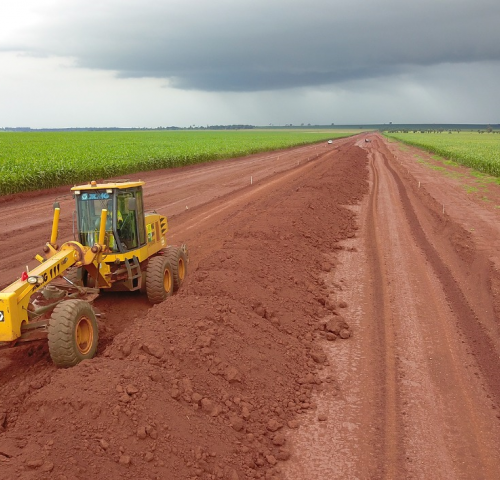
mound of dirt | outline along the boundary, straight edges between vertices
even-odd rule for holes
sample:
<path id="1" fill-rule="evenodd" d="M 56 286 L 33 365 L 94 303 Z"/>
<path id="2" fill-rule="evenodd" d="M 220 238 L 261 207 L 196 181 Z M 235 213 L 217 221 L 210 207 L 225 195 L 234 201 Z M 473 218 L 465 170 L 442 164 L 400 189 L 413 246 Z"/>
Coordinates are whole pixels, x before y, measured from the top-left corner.
<path id="1" fill-rule="evenodd" d="M 1 478 L 42 479 L 105 478 L 211 479 L 280 478 L 280 464 L 296 454 L 287 441 L 287 430 L 300 427 L 302 413 L 315 408 L 311 393 L 324 387 L 318 375 L 327 358 L 317 345 L 316 338 L 348 338 L 351 333 L 347 322 L 338 314 L 335 296 L 325 288 L 322 275 L 336 267 L 325 256 L 340 247 L 338 242 L 357 233 L 354 214 L 341 205 L 357 203 L 367 191 L 366 153 L 358 147 L 350 147 L 342 155 L 315 162 L 304 176 L 293 178 L 230 216 L 222 231 L 207 230 L 205 237 L 225 235 L 222 247 L 191 258 L 189 277 L 177 295 L 154 307 L 113 339 L 99 357 L 63 371 L 52 367 L 44 345 L 16 352 L 17 359 L 31 351 L 32 366 L 27 377 L 10 383 L 0 402 L 0 458 Z"/>

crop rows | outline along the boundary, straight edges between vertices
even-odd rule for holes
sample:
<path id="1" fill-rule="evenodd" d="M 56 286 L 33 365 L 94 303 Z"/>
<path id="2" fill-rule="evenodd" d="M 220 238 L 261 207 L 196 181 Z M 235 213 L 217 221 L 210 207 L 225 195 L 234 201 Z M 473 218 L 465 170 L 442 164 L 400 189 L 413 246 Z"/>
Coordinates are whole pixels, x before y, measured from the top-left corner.
<path id="1" fill-rule="evenodd" d="M 500 177 L 500 136 L 495 134 L 470 132 L 452 133 L 397 133 L 386 134 L 387 137 L 402 141 L 407 144 L 423 148 L 428 151 L 479 171 L 493 176 Z"/>
<path id="2" fill-rule="evenodd" d="M 131 173 L 181 166 L 225 158 L 237 157 L 260 152 L 313 143 L 323 140 L 347 136 L 348 133 L 289 131 L 152 131 L 102 132 L 10 132 L 0 133 L 0 195 L 9 194 L 89 181 L 91 179 L 105 179 Z"/>

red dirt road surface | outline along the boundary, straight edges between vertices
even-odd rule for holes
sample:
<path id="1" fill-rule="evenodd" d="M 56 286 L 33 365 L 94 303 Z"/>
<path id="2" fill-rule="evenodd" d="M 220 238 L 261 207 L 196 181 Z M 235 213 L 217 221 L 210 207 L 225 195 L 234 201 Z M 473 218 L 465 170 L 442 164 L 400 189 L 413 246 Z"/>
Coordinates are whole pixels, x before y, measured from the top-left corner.
<path id="1" fill-rule="evenodd" d="M 177 294 L 152 308 L 141 294 L 102 294 L 94 306 L 106 316 L 100 322 L 100 344 L 97 357 L 69 369 L 57 369 L 51 362 L 45 342 L 0 351 L 0 479 L 252 479 L 308 480 L 339 479 L 498 479 L 500 473 L 500 186 L 481 182 L 462 167 L 443 166 L 424 152 L 390 143 L 375 132 L 322 144 L 181 169 L 132 175 L 145 181 L 145 205 L 169 217 L 169 244 L 188 243 L 190 255 L 188 278 Z M 71 240 L 73 203 L 67 188 L 0 199 L 2 218 L 0 288 L 17 278 L 51 235 L 52 202 L 58 195 L 61 206 L 60 240 Z"/>

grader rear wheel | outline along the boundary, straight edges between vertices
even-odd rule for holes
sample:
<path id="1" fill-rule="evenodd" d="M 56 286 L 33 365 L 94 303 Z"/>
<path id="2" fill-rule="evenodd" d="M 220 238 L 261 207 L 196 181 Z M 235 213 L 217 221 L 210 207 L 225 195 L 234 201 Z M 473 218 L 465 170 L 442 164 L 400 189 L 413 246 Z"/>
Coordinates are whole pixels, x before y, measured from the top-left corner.
<path id="1" fill-rule="evenodd" d="M 173 273 L 172 267 L 170 261 L 164 256 L 157 256 L 150 259 L 147 267 L 146 278 L 146 290 L 148 299 L 151 303 L 155 304 L 163 302 L 168 297 L 172 295 L 174 286 Z"/>
<path id="2" fill-rule="evenodd" d="M 96 353 L 98 341 L 98 328 L 95 314 L 91 306 L 87 301 L 76 300 L 67 300 L 60 303 L 53 310 L 48 327 L 48 342 L 50 355 L 54 363 L 59 367 L 70 367 L 75 365 L 83 360 L 92 358 Z"/>
<path id="3" fill-rule="evenodd" d="M 164 256 L 169 260 L 172 267 L 173 279 L 173 291 L 176 292 L 180 287 L 184 281 L 187 274 L 187 258 L 185 252 L 181 248 L 177 247 L 168 247 L 165 251 Z"/>

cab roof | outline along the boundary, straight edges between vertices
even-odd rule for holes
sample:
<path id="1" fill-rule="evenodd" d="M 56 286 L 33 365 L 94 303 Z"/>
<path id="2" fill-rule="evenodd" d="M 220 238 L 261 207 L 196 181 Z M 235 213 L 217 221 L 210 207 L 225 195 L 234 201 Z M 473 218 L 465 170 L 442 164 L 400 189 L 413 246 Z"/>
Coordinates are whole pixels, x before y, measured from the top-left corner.
<path id="1" fill-rule="evenodd" d="M 136 181 L 122 181 L 118 180 L 113 182 L 98 183 L 95 181 L 90 182 L 86 184 L 72 187 L 71 191 L 95 190 L 100 189 L 125 189 L 142 186 L 146 183 L 140 180 Z"/>

